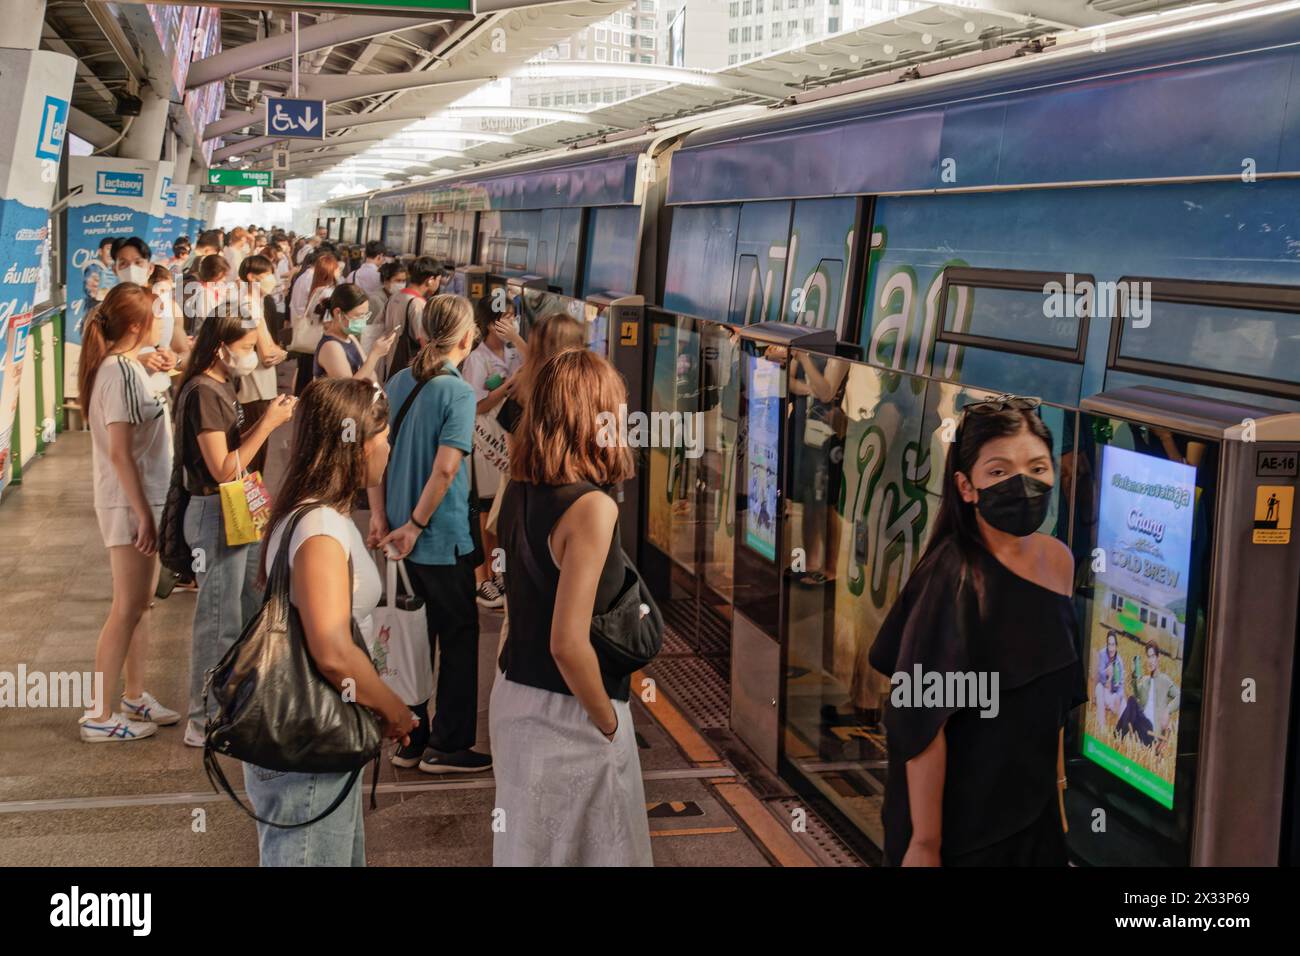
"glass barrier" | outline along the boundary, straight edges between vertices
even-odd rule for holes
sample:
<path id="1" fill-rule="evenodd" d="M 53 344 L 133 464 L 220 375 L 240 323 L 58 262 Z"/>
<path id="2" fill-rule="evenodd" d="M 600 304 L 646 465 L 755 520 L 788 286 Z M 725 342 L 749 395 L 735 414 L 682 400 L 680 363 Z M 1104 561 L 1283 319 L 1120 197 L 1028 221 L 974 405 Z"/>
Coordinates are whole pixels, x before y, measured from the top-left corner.
<path id="1" fill-rule="evenodd" d="M 982 389 L 889 370 L 846 359 L 795 350 L 789 366 L 790 488 L 787 494 L 789 572 L 784 581 L 787 653 L 782 736 L 785 765 L 839 809 L 878 848 L 884 848 L 880 814 L 888 768 L 882 715 L 889 704 L 890 680 L 870 667 L 867 656 L 887 614 L 920 557 L 940 501 L 947 450 L 964 404 L 993 394 Z M 1059 406 L 1043 405 L 1041 416 L 1052 433 L 1058 478 L 1051 508 L 1041 530 L 1068 542 L 1078 412 Z"/>
<path id="2" fill-rule="evenodd" d="M 646 540 L 670 558 L 677 567 L 692 576 L 696 574 L 696 526 L 695 471 L 697 462 L 687 457 L 683 447 L 662 447 L 657 444 L 647 449 L 648 461 Z M 648 323 L 650 348 L 650 416 L 692 414 L 698 411 L 700 403 L 700 337 L 696 320 L 690 317 L 656 313 Z"/>

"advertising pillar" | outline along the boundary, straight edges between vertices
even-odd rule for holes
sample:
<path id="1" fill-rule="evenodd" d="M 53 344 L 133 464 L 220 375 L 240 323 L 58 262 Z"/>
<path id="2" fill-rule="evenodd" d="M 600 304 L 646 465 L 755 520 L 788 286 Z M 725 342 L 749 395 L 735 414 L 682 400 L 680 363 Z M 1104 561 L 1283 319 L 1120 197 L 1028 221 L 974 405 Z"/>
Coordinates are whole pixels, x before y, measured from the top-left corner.
<path id="1" fill-rule="evenodd" d="M 0 494 L 8 482 L 11 433 L 27 339 L 44 263 L 48 262 L 49 210 L 57 183 L 69 110 L 69 102 L 76 65 L 72 58 L 48 51 L 0 49 L 0 99 L 18 108 L 0 112 Z"/>
<path id="2" fill-rule="evenodd" d="M 156 249 L 152 223 L 166 212 L 165 197 L 170 191 L 171 163 L 98 156 L 70 157 L 68 181 L 70 191 L 81 190 L 73 195 L 67 212 L 66 261 L 66 291 L 68 311 L 65 323 L 65 379 L 68 397 L 76 394 L 77 361 L 86 314 L 97 300 L 99 271 L 93 267 L 100 242 L 105 238 L 139 236 Z"/>

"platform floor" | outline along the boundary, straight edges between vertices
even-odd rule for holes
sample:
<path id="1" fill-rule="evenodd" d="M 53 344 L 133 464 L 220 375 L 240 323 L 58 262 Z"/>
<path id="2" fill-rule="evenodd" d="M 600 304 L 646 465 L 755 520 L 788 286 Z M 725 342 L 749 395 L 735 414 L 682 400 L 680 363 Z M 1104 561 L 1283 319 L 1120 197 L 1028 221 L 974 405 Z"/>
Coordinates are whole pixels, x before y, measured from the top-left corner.
<path id="1" fill-rule="evenodd" d="M 139 742 L 94 746 L 79 742 L 76 709 L 0 709 L 0 865 L 168 865 L 195 866 L 256 865 L 255 826 L 205 779 L 200 751 L 183 746 L 181 724 Z M 836 841 L 814 815 L 807 831 L 791 832 L 792 809 L 800 803 L 780 781 L 767 774 L 728 732 L 701 728 L 673 701 L 689 699 L 689 687 L 675 695 L 673 675 L 688 674 L 692 661 L 678 656 L 668 667 L 651 670 L 659 692 L 649 705 L 633 698 L 655 862 L 659 866 L 856 865 L 845 853 L 825 851 Z M 94 645 L 110 601 L 110 570 L 92 511 L 89 434 L 69 431 L 26 470 L 23 484 L 9 489 L 0 505 L 0 671 L 86 671 L 93 667 Z M 394 768 L 384 760 L 377 809 L 365 813 L 369 865 L 491 865 L 492 773 L 443 778 Z M 194 594 L 177 591 L 150 611 L 152 634 L 148 688 L 163 704 L 185 709 Z M 502 615 L 481 610 L 479 747 L 489 749 L 486 712 Z M 273 441 L 268 479 L 284 456 L 286 436 Z M 237 786 L 243 778 L 233 761 L 227 774 Z"/>

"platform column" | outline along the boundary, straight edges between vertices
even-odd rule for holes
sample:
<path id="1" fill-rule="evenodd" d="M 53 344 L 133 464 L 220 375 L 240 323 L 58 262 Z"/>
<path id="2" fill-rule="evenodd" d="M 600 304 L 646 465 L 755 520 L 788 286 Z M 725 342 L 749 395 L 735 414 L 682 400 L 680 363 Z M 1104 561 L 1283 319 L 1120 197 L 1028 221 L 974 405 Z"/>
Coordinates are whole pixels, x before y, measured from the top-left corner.
<path id="1" fill-rule="evenodd" d="M 43 251 L 49 236 L 48 221 L 63 154 L 76 61 L 70 56 L 38 49 L 45 8 L 44 0 L 6 0 L 0 24 L 0 102 L 7 106 L 0 114 L 0 492 L 4 487 L 11 469 L 20 474 L 21 460 L 13 460 L 35 448 L 30 436 L 15 436 L 13 432 L 23 364 L 27 353 L 37 282 L 41 272 Z"/>

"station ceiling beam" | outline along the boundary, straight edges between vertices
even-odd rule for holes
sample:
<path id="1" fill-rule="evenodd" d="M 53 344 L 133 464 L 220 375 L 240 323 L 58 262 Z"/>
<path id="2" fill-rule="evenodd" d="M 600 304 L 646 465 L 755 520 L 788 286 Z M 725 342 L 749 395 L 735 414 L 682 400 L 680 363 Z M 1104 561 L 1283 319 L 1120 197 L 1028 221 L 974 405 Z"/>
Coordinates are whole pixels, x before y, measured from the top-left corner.
<path id="1" fill-rule="evenodd" d="M 186 87 L 192 89 L 251 70 L 292 59 L 294 51 L 294 37 L 290 30 L 280 34 L 234 48 L 192 63 L 189 69 Z M 439 22 L 425 17 L 358 16 L 339 17 L 301 28 L 298 32 L 298 55 L 304 55 L 343 44 L 382 36 Z"/>

